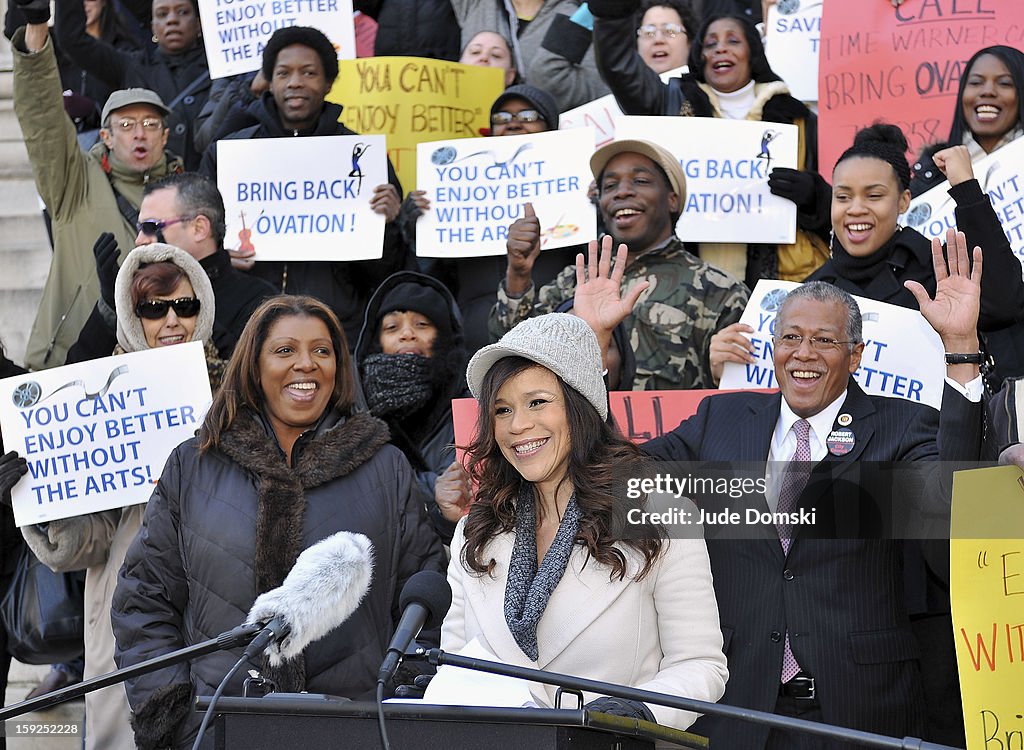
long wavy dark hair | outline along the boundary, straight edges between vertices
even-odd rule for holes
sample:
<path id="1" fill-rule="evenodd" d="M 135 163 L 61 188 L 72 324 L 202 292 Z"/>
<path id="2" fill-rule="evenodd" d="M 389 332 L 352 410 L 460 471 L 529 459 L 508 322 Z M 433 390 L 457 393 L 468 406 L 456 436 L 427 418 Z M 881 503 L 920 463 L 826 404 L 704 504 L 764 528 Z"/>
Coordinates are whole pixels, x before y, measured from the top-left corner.
<path id="1" fill-rule="evenodd" d="M 570 439 L 570 449 L 567 473 L 563 481 L 571 483 L 582 518 L 575 543 L 586 546 L 590 558 L 610 568 L 610 579 L 623 579 L 627 572 L 627 557 L 615 546 L 616 542 L 637 551 L 645 562 L 634 578 L 639 581 L 648 573 L 663 551 L 664 531 L 658 526 L 641 538 L 615 538 L 612 531 L 625 509 L 614 491 L 616 481 L 642 473 L 647 462 L 638 449 L 601 418 L 595 407 L 579 393 L 558 378 L 564 400 Z M 484 559 L 484 549 L 494 536 L 515 530 L 516 504 L 528 483 L 504 457 L 495 437 L 494 422 L 497 393 L 508 380 L 526 370 L 541 365 L 522 357 L 506 357 L 494 364 L 484 378 L 478 403 L 477 437 L 466 449 L 470 456 L 468 471 L 478 485 L 476 501 L 472 504 L 464 530 L 466 542 L 461 552 L 463 564 L 480 575 L 492 572 L 495 559 Z"/>
<path id="2" fill-rule="evenodd" d="M 253 313 L 242 333 L 225 371 L 221 387 L 215 396 L 199 433 L 199 450 L 203 452 L 219 446 L 221 437 L 231 426 L 243 408 L 259 411 L 264 401 L 260 380 L 259 356 L 274 323 L 285 317 L 312 317 L 323 321 L 329 333 L 337 362 L 334 388 L 328 408 L 334 408 L 346 416 L 351 414 L 355 393 L 351 361 L 343 328 L 334 313 L 323 303 L 313 297 L 292 295 L 279 295 L 265 300 Z"/>

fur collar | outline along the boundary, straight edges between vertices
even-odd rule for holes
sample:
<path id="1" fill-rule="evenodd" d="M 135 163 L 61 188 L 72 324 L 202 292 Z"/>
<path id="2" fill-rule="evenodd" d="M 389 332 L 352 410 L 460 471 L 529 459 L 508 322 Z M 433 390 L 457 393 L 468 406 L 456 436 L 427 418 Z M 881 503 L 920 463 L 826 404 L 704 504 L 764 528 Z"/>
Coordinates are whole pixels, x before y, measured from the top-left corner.
<path id="1" fill-rule="evenodd" d="M 377 453 L 389 440 L 388 430 L 384 422 L 367 414 L 358 414 L 345 418 L 331 411 L 312 434 L 306 432 L 293 449 L 293 466 L 287 466 L 284 455 L 258 415 L 246 410 L 239 413 L 234 422 L 221 438 L 219 449 L 258 479 L 258 497 L 254 565 L 257 595 L 280 586 L 304 547 L 303 531 L 306 502 L 304 490 L 322 485 L 351 473 Z M 271 667 L 264 657 L 262 673 L 277 683 L 278 689 L 287 692 L 296 692 L 305 689 L 304 660 L 301 656 L 278 667 Z"/>

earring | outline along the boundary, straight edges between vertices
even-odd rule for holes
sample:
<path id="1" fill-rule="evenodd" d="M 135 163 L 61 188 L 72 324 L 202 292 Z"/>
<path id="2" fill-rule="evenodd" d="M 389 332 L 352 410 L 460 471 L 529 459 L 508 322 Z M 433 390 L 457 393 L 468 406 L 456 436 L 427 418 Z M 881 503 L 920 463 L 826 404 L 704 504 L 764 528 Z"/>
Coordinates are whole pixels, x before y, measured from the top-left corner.
<path id="1" fill-rule="evenodd" d="M 828 245 L 830 258 L 834 255 L 834 239 L 835 237 L 834 230 L 830 229 L 829 240 Z"/>
<path id="2" fill-rule="evenodd" d="M 154 44 L 157 44 L 158 43 L 158 39 L 156 35 L 152 35 L 151 40 Z"/>

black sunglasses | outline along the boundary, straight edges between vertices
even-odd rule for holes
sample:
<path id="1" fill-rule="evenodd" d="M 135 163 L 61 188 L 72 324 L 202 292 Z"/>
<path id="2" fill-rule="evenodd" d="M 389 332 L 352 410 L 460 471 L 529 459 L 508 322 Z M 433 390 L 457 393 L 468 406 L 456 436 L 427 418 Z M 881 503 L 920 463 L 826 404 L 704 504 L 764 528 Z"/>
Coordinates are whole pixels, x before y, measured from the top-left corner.
<path id="1" fill-rule="evenodd" d="M 201 306 L 200 299 L 193 297 L 184 297 L 171 300 L 146 300 L 137 304 L 135 311 L 138 317 L 148 319 L 159 319 L 165 317 L 169 308 L 173 308 L 176 315 L 181 318 L 191 318 L 197 315 Z"/>
<path id="2" fill-rule="evenodd" d="M 164 228 L 182 222 L 191 220 L 196 217 L 184 216 L 172 219 L 164 220 L 156 220 L 136 221 L 136 230 L 146 236 L 154 237 L 159 236 Z"/>

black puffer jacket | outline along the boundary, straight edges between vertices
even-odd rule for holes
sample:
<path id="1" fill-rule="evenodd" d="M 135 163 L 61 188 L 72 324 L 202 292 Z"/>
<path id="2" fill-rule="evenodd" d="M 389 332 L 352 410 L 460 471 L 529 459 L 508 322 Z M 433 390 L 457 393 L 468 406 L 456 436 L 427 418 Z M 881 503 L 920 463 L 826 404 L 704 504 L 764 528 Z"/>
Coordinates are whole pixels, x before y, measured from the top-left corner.
<path id="1" fill-rule="evenodd" d="M 143 527 L 128 553 L 113 600 L 112 618 L 120 668 L 208 639 L 243 622 L 258 593 L 279 586 L 300 551 L 342 529 L 367 536 L 374 546 L 372 586 L 355 613 L 329 635 L 309 646 L 300 658 L 275 669 L 265 664 L 260 670 L 286 692 L 304 690 L 365 699 L 371 696 L 379 667 L 399 615 L 399 595 L 406 579 L 421 569 L 442 570 L 445 555 L 416 498 L 413 473 L 400 451 L 389 445 L 387 427 L 368 414 L 344 418 L 330 411 L 316 428 L 301 435 L 289 467 L 263 418 L 245 410 L 221 439 L 221 447 L 200 455 L 195 439 L 182 444 L 171 455 L 147 508 Z M 242 651 L 220 652 L 126 682 L 139 748 L 181 747 L 191 743 L 200 719 L 189 703 L 194 695 L 210 695 Z M 227 687 L 226 695 L 241 695 L 243 673 Z"/>
<path id="2" fill-rule="evenodd" d="M 334 311 L 343 325 L 350 349 L 354 346 L 363 322 L 363 314 L 373 290 L 394 272 L 405 269 L 413 263 L 396 221 L 385 225 L 383 257 L 379 260 L 336 262 L 306 261 L 296 262 L 258 261 L 250 273 L 268 281 L 278 293 L 310 295 L 320 299 Z M 338 121 L 343 107 L 326 101 L 317 124 L 311 130 L 302 132 L 286 130 L 282 127 L 273 96 L 268 92 L 248 107 L 246 114 L 254 124 L 232 133 L 226 139 L 253 139 L 304 136 L 357 135 Z M 199 171 L 216 182 L 217 146 L 216 141 L 207 150 Z M 402 187 L 389 159 L 388 180 L 402 197 Z"/>
<path id="3" fill-rule="evenodd" d="M 56 2 L 57 11 L 55 31 L 64 52 L 81 67 L 114 89 L 141 87 L 156 91 L 168 107 L 195 79 L 201 81 L 174 108 L 169 120 L 169 133 L 166 149 L 183 159 L 186 170 L 196 170 L 202 155 L 194 148 L 192 125 L 202 110 L 208 96 L 211 84 L 204 47 L 201 38 L 193 48 L 176 55 L 165 54 L 156 48 L 127 52 L 92 38 L 85 32 L 85 15 L 82 3 L 65 0 Z"/>
<path id="4" fill-rule="evenodd" d="M 379 56 L 412 56 L 457 61 L 461 53 L 460 30 L 449 0 L 370 0 L 355 3 L 356 7 L 375 19 L 379 25 L 376 36 L 374 55 Z"/>

